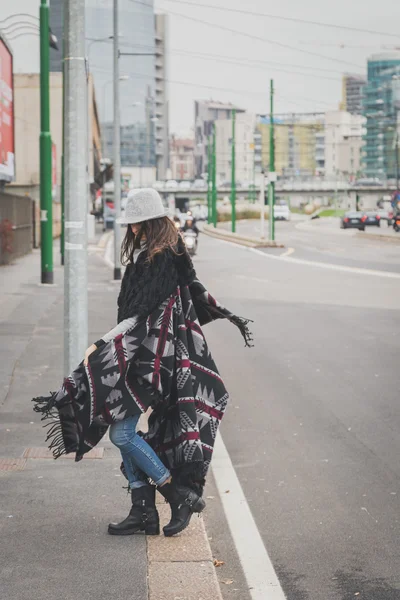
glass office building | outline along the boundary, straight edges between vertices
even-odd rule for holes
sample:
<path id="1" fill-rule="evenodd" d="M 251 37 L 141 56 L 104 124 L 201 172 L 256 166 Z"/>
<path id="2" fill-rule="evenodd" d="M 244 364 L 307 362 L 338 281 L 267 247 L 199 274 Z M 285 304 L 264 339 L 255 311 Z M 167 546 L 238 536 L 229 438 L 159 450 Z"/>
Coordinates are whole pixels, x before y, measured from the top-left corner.
<path id="1" fill-rule="evenodd" d="M 364 136 L 363 159 L 363 170 L 366 176 L 386 180 L 395 179 L 397 175 L 396 145 L 397 131 L 399 126 L 400 104 L 400 51 L 395 51 L 373 55 L 368 59 L 368 80 L 363 90 L 363 114 L 366 118 L 366 132 Z"/>
<path id="2" fill-rule="evenodd" d="M 121 160 L 122 166 L 155 166 L 155 141 L 154 130 L 155 112 L 154 105 L 155 89 L 155 29 L 153 0 L 143 0 L 139 3 L 128 0 L 119 0 L 120 60 Z M 104 139 L 104 155 L 112 159 L 112 146 L 109 142 L 113 123 L 113 39 L 113 0 L 86 0 L 86 26 L 87 52 L 90 70 L 93 75 Z M 138 53 L 150 53 L 149 57 L 133 55 Z"/>

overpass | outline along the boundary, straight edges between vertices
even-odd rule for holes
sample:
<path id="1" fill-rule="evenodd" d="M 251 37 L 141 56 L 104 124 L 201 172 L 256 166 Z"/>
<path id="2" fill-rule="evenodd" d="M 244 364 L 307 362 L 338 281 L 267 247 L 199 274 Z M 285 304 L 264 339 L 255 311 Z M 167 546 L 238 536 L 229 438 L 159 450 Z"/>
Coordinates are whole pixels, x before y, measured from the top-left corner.
<path id="1" fill-rule="evenodd" d="M 287 183 L 278 181 L 275 188 L 276 194 L 282 198 L 288 197 L 292 201 L 310 201 L 316 198 L 329 198 L 336 197 L 339 201 L 349 206 L 355 206 L 357 195 L 364 208 L 373 208 L 378 200 L 385 196 L 391 195 L 395 190 L 396 186 L 354 186 L 346 182 L 340 182 L 336 185 L 331 182 L 299 182 Z M 166 201 L 171 194 L 178 202 L 180 201 L 200 199 L 207 200 L 207 188 L 183 190 L 178 187 L 174 188 L 159 190 L 159 192 Z M 236 189 L 236 194 L 238 199 L 243 196 L 247 198 L 255 189 L 251 187 L 241 187 Z M 218 189 L 218 197 L 230 196 L 231 191 L 231 187 L 220 186 Z M 259 186 L 254 186 L 258 197 L 259 190 Z"/>

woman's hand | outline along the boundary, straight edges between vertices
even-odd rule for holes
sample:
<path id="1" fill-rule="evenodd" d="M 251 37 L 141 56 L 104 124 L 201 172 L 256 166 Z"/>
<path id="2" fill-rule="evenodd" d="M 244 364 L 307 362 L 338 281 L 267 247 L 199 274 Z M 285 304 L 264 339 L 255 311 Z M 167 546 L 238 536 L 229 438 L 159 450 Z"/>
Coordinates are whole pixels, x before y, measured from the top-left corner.
<path id="1" fill-rule="evenodd" d="M 89 357 L 97 348 L 98 347 L 94 344 L 93 344 L 86 350 L 85 354 L 84 365 L 87 366 L 89 361 Z"/>

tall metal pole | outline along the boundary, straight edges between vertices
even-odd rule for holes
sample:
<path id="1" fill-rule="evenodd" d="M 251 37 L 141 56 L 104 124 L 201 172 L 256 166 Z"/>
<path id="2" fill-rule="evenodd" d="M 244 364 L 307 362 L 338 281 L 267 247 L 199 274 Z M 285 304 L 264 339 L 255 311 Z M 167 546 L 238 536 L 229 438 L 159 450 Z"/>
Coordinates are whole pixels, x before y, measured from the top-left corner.
<path id="1" fill-rule="evenodd" d="M 62 146 L 61 169 L 61 225 L 60 248 L 61 265 L 65 265 L 65 162 L 64 158 L 65 146 L 65 121 L 66 113 L 65 109 L 66 105 L 66 77 L 65 73 L 66 69 L 66 63 L 65 58 L 67 54 L 67 40 L 66 31 L 64 27 L 63 34 L 63 61 L 62 84 L 62 92 L 63 96 L 62 101 Z"/>
<path id="2" fill-rule="evenodd" d="M 64 280 L 65 290 L 64 313 L 64 365 L 65 375 L 69 374 L 83 359 L 88 343 L 87 255 L 87 223 L 86 138 L 87 132 L 85 42 L 85 0 L 65 0 L 64 27 L 65 27 L 67 47 L 65 53 L 65 129 L 64 152 L 65 182 L 65 259 Z"/>
<path id="3" fill-rule="evenodd" d="M 236 111 L 234 108 L 232 111 L 232 146 L 231 169 L 231 212 L 232 232 L 235 233 L 236 231 L 236 175 L 235 171 L 236 153 L 235 135 L 236 115 Z"/>
<path id="4" fill-rule="evenodd" d="M 121 238 L 121 226 L 115 221 L 121 216 L 121 172 L 120 149 L 120 121 L 119 76 L 119 27 L 118 0 L 114 0 L 113 11 L 113 63 L 114 115 L 113 147 L 114 155 L 114 206 L 115 210 L 114 233 L 114 280 L 121 280 L 121 264 L 120 260 Z"/>
<path id="5" fill-rule="evenodd" d="M 212 167 L 212 215 L 213 223 L 214 227 L 217 227 L 217 198 L 216 175 L 216 126 L 214 122 L 213 133 L 213 144 Z"/>
<path id="6" fill-rule="evenodd" d="M 396 137 L 396 143 L 395 147 L 396 155 L 396 190 L 399 191 L 399 187 L 400 185 L 399 181 L 400 175 L 399 154 L 399 131 L 398 116 L 399 110 L 397 106 L 395 109 Z"/>
<path id="7" fill-rule="evenodd" d="M 261 173 L 260 190 L 260 235 L 261 239 L 265 239 L 265 175 L 263 169 Z"/>
<path id="8" fill-rule="evenodd" d="M 274 111 L 273 100 L 274 92 L 273 80 L 270 81 L 270 149 L 269 180 L 268 194 L 269 206 L 269 237 L 270 241 L 275 241 L 275 222 L 274 215 L 275 193 L 275 157 L 274 134 L 274 124 L 273 109 Z"/>
<path id="9" fill-rule="evenodd" d="M 212 148 L 211 137 L 209 134 L 208 138 L 207 153 L 208 157 L 207 166 L 207 202 L 208 214 L 207 221 L 209 225 L 212 221 Z"/>
<path id="10" fill-rule="evenodd" d="M 52 206 L 52 144 L 50 130 L 50 109 L 49 76 L 49 8 L 46 0 L 41 0 L 40 13 L 40 97 L 41 119 L 40 146 L 40 198 L 41 230 L 41 284 L 53 284 L 53 229 Z"/>

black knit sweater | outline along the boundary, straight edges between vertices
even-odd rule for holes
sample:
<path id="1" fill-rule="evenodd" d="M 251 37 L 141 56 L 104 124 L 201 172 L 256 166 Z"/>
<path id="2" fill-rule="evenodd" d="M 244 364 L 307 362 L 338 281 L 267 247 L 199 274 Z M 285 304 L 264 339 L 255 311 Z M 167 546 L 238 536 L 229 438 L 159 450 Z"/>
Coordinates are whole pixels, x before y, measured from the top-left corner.
<path id="1" fill-rule="evenodd" d="M 118 300 L 118 323 L 128 318 L 134 317 L 145 318 L 150 314 L 167 298 L 174 292 L 178 285 L 190 285 L 197 277 L 190 257 L 187 252 L 183 242 L 180 237 L 176 253 L 172 250 L 166 250 L 154 256 L 152 261 L 148 261 L 148 255 L 145 249 L 141 252 L 136 262 L 128 265 L 125 271 Z"/>

